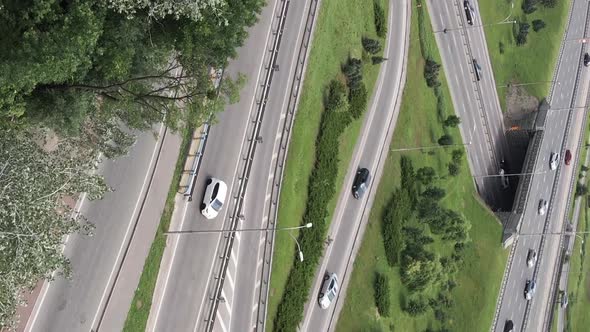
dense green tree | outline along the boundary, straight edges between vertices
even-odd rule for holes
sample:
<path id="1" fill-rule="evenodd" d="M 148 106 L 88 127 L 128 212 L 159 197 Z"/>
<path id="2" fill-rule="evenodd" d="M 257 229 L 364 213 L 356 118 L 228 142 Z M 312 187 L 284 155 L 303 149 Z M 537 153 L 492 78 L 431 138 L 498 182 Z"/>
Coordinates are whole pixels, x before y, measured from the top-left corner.
<path id="1" fill-rule="evenodd" d="M 537 32 L 544 28 L 546 25 L 544 21 L 540 19 L 537 19 L 532 21 L 532 26 L 534 31 Z"/>
<path id="2" fill-rule="evenodd" d="M 356 119 L 360 118 L 364 113 L 366 109 L 368 96 L 367 91 L 365 84 L 362 81 L 357 89 L 350 90 L 349 95 L 349 106 L 350 112 L 353 118 Z"/>
<path id="3" fill-rule="evenodd" d="M 428 187 L 421 195 L 424 197 L 432 200 L 437 201 L 441 200 L 446 194 L 445 190 L 441 188 L 435 187 Z"/>
<path id="4" fill-rule="evenodd" d="M 437 259 L 432 260 L 416 260 L 409 263 L 407 267 L 404 268 L 401 279 L 404 284 L 409 290 L 416 291 L 422 290 L 428 286 L 440 280 L 442 272 L 442 267 Z"/>
<path id="5" fill-rule="evenodd" d="M 448 135 L 449 134 L 445 134 L 441 136 L 438 141 L 439 145 L 452 145 L 454 142 L 452 136 Z"/>
<path id="6" fill-rule="evenodd" d="M 389 281 L 387 275 L 380 273 L 375 273 L 375 279 L 374 283 L 375 299 L 376 305 L 380 315 L 383 316 L 389 316 L 390 306 L 390 294 Z"/>
<path id="7" fill-rule="evenodd" d="M 417 316 L 422 314 L 426 312 L 428 308 L 428 304 L 422 297 L 418 296 L 415 296 L 417 297 L 410 298 L 404 307 L 404 311 L 405 311 L 411 316 Z"/>
<path id="8" fill-rule="evenodd" d="M 460 118 L 455 115 L 449 115 L 445 121 L 444 120 L 444 125 L 448 127 L 457 127 L 461 122 Z"/>
<path id="9" fill-rule="evenodd" d="M 452 162 L 448 164 L 448 167 L 449 175 L 454 176 L 456 176 L 460 174 L 461 169 L 460 164 Z"/>
<path id="10" fill-rule="evenodd" d="M 373 5 L 374 3 L 374 12 L 375 26 L 376 32 L 379 37 L 383 38 L 386 36 L 387 30 L 387 24 L 385 12 L 378 0 L 374 0 Z"/>
<path id="11" fill-rule="evenodd" d="M 427 85 L 430 87 L 437 87 L 441 84 L 438 78 L 439 73 L 440 71 L 441 65 L 437 63 L 432 59 L 428 58 L 426 61 L 424 69 L 424 76 L 426 80 Z"/>
<path id="12" fill-rule="evenodd" d="M 384 243 L 386 259 L 390 266 L 396 266 L 399 262 L 401 252 L 404 248 L 404 239 L 402 230 L 405 224 L 412 215 L 411 204 L 410 198 L 405 190 L 401 189 L 397 189 L 394 193 L 386 209 L 383 219 L 382 235 Z"/>
<path id="13" fill-rule="evenodd" d="M 362 45 L 365 50 L 366 51 L 371 54 L 375 54 L 381 51 L 381 46 L 378 40 L 373 39 L 365 37 L 363 37 L 361 41 L 362 41 Z"/>
<path id="14" fill-rule="evenodd" d="M 359 89 L 361 85 L 363 77 L 362 74 L 362 60 L 354 58 L 349 58 L 345 64 L 342 69 L 347 79 L 347 84 L 350 89 L 353 90 Z"/>
<path id="15" fill-rule="evenodd" d="M 421 168 L 417 170 L 416 175 L 417 180 L 421 182 L 422 184 L 427 185 L 431 183 L 436 177 L 436 173 L 434 169 L 431 167 L 427 166 Z"/>
<path id="16" fill-rule="evenodd" d="M 536 3 L 537 5 L 538 0 L 524 0 L 522 4 L 522 9 L 525 14 L 530 14 L 537 10 Z"/>
<path id="17" fill-rule="evenodd" d="M 371 58 L 373 66 L 374 65 L 376 65 L 381 63 L 386 60 L 388 59 L 380 56 L 372 56 Z"/>
<path id="18" fill-rule="evenodd" d="M 578 183 L 576 187 L 575 195 L 578 196 L 583 196 L 587 194 L 588 192 L 588 186 L 584 184 L 580 183 Z"/>

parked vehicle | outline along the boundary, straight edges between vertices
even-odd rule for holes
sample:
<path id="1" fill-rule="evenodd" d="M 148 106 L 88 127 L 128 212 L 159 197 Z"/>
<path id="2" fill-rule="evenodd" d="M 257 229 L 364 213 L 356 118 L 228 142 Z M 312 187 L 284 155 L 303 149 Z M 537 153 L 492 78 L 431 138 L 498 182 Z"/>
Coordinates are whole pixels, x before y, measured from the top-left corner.
<path id="1" fill-rule="evenodd" d="M 227 192 L 227 185 L 221 180 L 214 178 L 209 178 L 206 183 L 206 188 L 202 203 L 200 207 L 201 209 L 201 213 L 208 219 L 214 219 L 222 208 L 224 203 Z"/>
<path id="2" fill-rule="evenodd" d="M 337 296 L 339 287 L 338 284 L 338 279 L 336 273 L 334 273 L 324 275 L 323 283 L 319 295 L 318 300 L 319 304 L 322 309 L 327 309 L 335 298 Z"/>

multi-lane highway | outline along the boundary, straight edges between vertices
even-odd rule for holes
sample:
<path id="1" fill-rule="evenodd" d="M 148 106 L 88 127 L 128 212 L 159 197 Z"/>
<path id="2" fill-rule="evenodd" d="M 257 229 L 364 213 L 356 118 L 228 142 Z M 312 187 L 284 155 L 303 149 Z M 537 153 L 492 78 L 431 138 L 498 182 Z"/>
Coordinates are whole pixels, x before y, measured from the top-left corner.
<path id="1" fill-rule="evenodd" d="M 171 226 L 171 230 L 219 230 L 232 228 L 236 219 L 238 228 L 266 228 L 266 211 L 271 202 L 271 194 L 274 184 L 274 167 L 280 146 L 287 107 L 290 98 L 295 66 L 299 60 L 298 49 L 305 30 L 311 1 L 277 1 L 268 2 L 261 14 L 259 22 L 249 30 L 248 38 L 226 70 L 231 75 L 241 72 L 248 76 L 248 83 L 242 91 L 240 102 L 227 108 L 211 128 L 196 182 L 196 187 L 192 202 L 178 201 Z M 163 259 L 148 323 L 147 331 L 200 331 L 212 328 L 221 331 L 252 328 L 256 322 L 257 280 L 260 258 L 254 253 L 262 251 L 261 233 L 238 233 L 233 240 L 233 246 L 227 249 L 229 236 L 218 234 L 171 235 Z M 199 207 L 206 179 L 213 176 L 221 179 L 228 184 L 228 196 L 222 212 L 214 220 L 207 220 L 200 214 Z M 242 177 L 245 168 L 250 170 L 246 177 Z M 247 158 L 251 151 L 255 151 L 251 160 Z M 274 70 L 271 77 L 269 70 Z"/>
<path id="2" fill-rule="evenodd" d="M 510 202 L 505 199 L 508 195 L 502 189 L 499 177 L 481 177 L 498 174 L 501 160 L 509 156 L 504 130 L 502 113 L 498 100 L 497 92 L 482 25 L 476 1 L 471 1 L 473 17 L 473 25 L 467 24 L 462 0 L 446 1 L 432 1 L 428 0 L 428 10 L 440 52 L 455 111 L 462 121 L 460 128 L 464 142 L 467 143 L 468 160 L 471 172 L 475 177 L 478 192 L 494 210 L 510 208 Z M 474 58 L 481 69 L 481 76 L 479 82 L 476 78 L 473 60 Z M 493 28 L 507 29 L 511 27 L 501 25 Z"/>
<path id="3" fill-rule="evenodd" d="M 126 285 L 123 290 L 113 295 L 109 313 L 105 314 L 107 307 L 107 299 L 110 295 L 120 267 L 132 261 L 144 262 L 158 224 L 165 200 L 178 154 L 180 140 L 168 133 L 162 141 L 163 128 L 160 126 L 154 130 L 159 131 L 159 140 L 155 139 L 152 132 L 146 132 L 139 135 L 138 140 L 128 155 L 114 160 L 105 160 L 101 165 L 99 171 L 115 191 L 106 194 L 104 199 L 95 201 L 81 200 L 81 213 L 97 226 L 92 237 L 76 234 L 71 235 L 67 238 L 63 254 L 70 259 L 73 273 L 71 281 L 58 276 L 54 282 L 44 284 L 26 324 L 25 331 L 89 331 L 96 328 L 102 319 L 105 329 L 113 331 L 122 329 L 137 281 L 141 273 L 141 268 L 126 270 L 126 280 L 117 283 Z M 125 252 L 132 236 L 137 246 Z M 139 225 L 138 232 L 133 231 L 135 225 Z"/>
<path id="4" fill-rule="evenodd" d="M 389 33 L 384 55 L 388 60 L 382 64 L 375 91 L 364 120 L 361 134 L 355 148 L 340 194 L 328 235 L 332 241 L 328 246 L 317 271 L 309 297 L 309 302 L 305 304 L 304 318 L 300 326 L 300 331 L 334 331 L 338 317 L 346 296 L 346 288 L 352 272 L 354 259 L 359 248 L 380 178 L 399 111 L 405 78 L 406 59 L 409 45 L 410 19 L 410 0 L 404 0 L 389 3 Z M 320 309 L 317 299 L 325 273 L 336 273 L 340 281 L 340 289 L 339 294 L 328 309 Z M 361 200 L 354 199 L 351 193 L 352 182 L 358 167 L 368 168 L 373 176 L 368 190 Z"/>
<path id="5" fill-rule="evenodd" d="M 518 238 L 515 242 L 505 285 L 500 294 L 494 328 L 495 331 L 502 331 L 506 320 L 513 320 L 516 331 L 538 331 L 547 330 L 557 282 L 558 257 L 563 237 L 558 235 L 539 236 L 543 233 L 560 233 L 564 231 L 564 224 L 568 218 L 569 203 L 576 178 L 576 157 L 568 167 L 562 162 L 557 170 L 533 176 L 528 202 L 522 220 Z M 552 94 L 549 99 L 551 106 L 546 121 L 543 139 L 535 167 L 536 171 L 549 170 L 549 153 L 558 152 L 563 156 L 567 148 L 577 157 L 581 134 L 584 130 L 589 80 L 589 71 L 581 64 L 585 46 L 579 41 L 587 34 L 588 1 L 574 0 L 557 68 L 556 80 L 561 84 L 554 85 Z M 524 299 L 524 288 L 527 280 L 536 280 L 537 286 L 536 292 L 531 302 Z M 539 252 L 538 262 L 531 268 L 527 267 L 526 259 L 529 248 Z M 538 215 L 539 199 L 549 200 L 549 210 L 545 216 Z"/>

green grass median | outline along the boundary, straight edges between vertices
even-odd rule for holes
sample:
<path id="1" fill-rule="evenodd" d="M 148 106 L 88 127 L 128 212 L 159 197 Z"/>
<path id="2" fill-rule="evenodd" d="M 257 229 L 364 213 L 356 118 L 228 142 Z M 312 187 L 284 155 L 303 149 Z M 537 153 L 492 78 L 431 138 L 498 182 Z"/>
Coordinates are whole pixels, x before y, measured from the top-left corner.
<path id="1" fill-rule="evenodd" d="M 453 304 L 443 324 L 430 308 L 423 315 L 411 316 L 402 309 L 402 304 L 410 294 L 400 279 L 400 267 L 390 267 L 386 259 L 382 233 L 382 219 L 394 191 L 400 184 L 400 153 L 395 151 L 389 153 L 375 198 L 361 247 L 356 258 L 344 305 L 338 321 L 337 331 L 423 331 L 430 327 L 434 330 L 444 326 L 451 331 L 489 331 L 508 252 L 501 249 L 501 226 L 490 211 L 481 203 L 475 191 L 473 181 L 464 158 L 461 166 L 462 172 L 456 177 L 448 176 L 448 164 L 451 158 L 446 149 L 431 149 L 403 153 L 412 160 L 416 169 L 426 166 L 434 168 L 439 177 L 434 183 L 447 192 L 441 203 L 445 207 L 459 212 L 471 223 L 470 240 L 464 250 L 464 261 L 456 275 L 456 285 L 450 293 Z M 427 86 L 423 75 L 426 56 L 440 63 L 440 59 L 424 3 L 421 8 L 414 8 L 412 13 L 410 45 L 407 78 L 402 105 L 390 149 L 437 145 L 437 139 L 446 132 L 457 142 L 461 142 L 458 129 L 442 127 L 440 113 L 437 109 L 437 97 L 432 89 Z M 391 308 L 387 316 L 379 314 L 375 304 L 373 284 L 376 273 L 385 274 L 389 282 Z M 453 109 L 444 76 L 440 73 L 443 108 L 450 115 Z M 449 245 L 437 238 L 430 246 L 436 254 L 446 255 L 450 250 Z M 437 295 L 437 290 L 427 288 L 422 292 L 427 298 Z M 422 27 L 418 21 L 417 10 L 422 10 Z"/>
<path id="2" fill-rule="evenodd" d="M 548 95 L 558 55 L 567 21 L 571 0 L 558 0 L 554 8 L 547 8 L 540 4 L 536 4 L 537 10 L 530 14 L 524 14 L 522 7 L 523 0 L 514 0 L 514 6 L 511 10 L 511 2 L 506 0 L 479 0 L 479 6 L 480 14 L 485 25 L 484 30 L 495 79 L 497 85 L 505 85 L 511 82 L 515 84 L 533 84 L 522 86 L 528 94 L 540 99 Z M 527 42 L 521 46 L 517 46 L 513 29 L 517 29 L 518 24 L 495 24 L 501 22 L 516 20 L 530 24 Z M 506 111 L 506 104 L 507 88 L 498 87 L 498 94 L 502 108 Z M 544 22 L 545 26 L 537 32 L 533 31 L 533 23 L 536 19 Z"/>
<path id="3" fill-rule="evenodd" d="M 575 237 L 575 244 L 571 253 L 570 260 L 570 268 L 568 286 L 569 301 L 566 318 L 566 331 L 570 332 L 587 330 L 590 325 L 590 317 L 588 314 L 588 308 L 590 308 L 590 261 L 588 253 L 590 252 L 590 242 L 586 233 L 579 236 L 585 238 L 583 243 L 578 236 Z M 584 197 L 582 200 L 582 205 L 578 222 L 577 231 L 581 232 L 590 230 L 588 223 L 589 219 L 588 198 Z M 558 320 L 556 315 L 553 320 Z"/>

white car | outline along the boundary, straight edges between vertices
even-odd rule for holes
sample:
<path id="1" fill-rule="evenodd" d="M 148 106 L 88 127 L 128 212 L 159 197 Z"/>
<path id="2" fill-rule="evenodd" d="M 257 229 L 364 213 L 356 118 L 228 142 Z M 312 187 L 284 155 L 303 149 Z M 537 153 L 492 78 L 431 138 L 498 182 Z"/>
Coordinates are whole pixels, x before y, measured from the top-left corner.
<path id="1" fill-rule="evenodd" d="M 533 297 L 536 290 L 536 282 L 532 280 L 527 280 L 525 287 L 524 294 L 525 299 L 527 300 L 531 300 Z"/>
<path id="2" fill-rule="evenodd" d="M 556 170 L 557 168 L 559 163 L 560 157 L 559 153 L 551 153 L 550 160 L 550 169 L 552 170 Z"/>
<path id="3" fill-rule="evenodd" d="M 500 168 L 499 173 L 503 189 L 508 189 L 509 187 L 509 180 L 507 176 L 506 177 L 505 172 L 503 168 Z"/>
<path id="4" fill-rule="evenodd" d="M 542 199 L 539 201 L 538 214 L 541 215 L 545 215 L 545 214 L 547 211 L 548 207 L 548 203 L 546 200 Z"/>
<path id="5" fill-rule="evenodd" d="M 537 258 L 537 253 L 533 249 L 529 249 L 527 256 L 527 265 L 529 268 L 534 266 L 536 264 Z"/>
<path id="6" fill-rule="evenodd" d="M 334 273 L 324 275 L 324 279 L 319 295 L 318 300 L 319 304 L 322 309 L 327 309 L 330 305 L 336 296 L 337 296 L 339 287 L 338 286 L 338 282 L 337 275 Z"/>
<path id="7" fill-rule="evenodd" d="M 214 178 L 209 178 L 206 183 L 207 186 L 205 192 L 201 206 L 201 213 L 208 219 L 214 219 L 222 208 L 224 203 L 227 192 L 227 185 L 221 180 Z"/>

